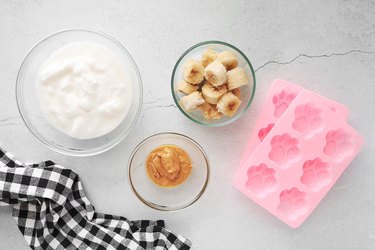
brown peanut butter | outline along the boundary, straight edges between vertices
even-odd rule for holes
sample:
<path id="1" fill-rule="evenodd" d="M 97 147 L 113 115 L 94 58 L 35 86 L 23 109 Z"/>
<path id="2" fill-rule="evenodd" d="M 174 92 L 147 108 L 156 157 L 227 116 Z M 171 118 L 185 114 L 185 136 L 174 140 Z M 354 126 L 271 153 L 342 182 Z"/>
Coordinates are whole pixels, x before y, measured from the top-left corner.
<path id="1" fill-rule="evenodd" d="M 164 145 L 154 149 L 148 156 L 146 162 L 146 170 L 149 177 L 154 183 L 160 186 L 165 187 L 170 187 L 179 185 L 187 179 L 191 172 L 192 166 L 191 160 L 188 154 L 184 150 L 177 146 L 173 145 Z"/>

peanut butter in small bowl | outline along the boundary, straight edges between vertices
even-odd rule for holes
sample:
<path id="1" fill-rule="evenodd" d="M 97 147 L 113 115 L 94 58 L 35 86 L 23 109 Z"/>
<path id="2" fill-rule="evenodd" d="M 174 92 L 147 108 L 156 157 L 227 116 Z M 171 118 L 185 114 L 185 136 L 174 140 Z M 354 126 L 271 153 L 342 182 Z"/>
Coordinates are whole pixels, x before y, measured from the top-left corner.
<path id="1" fill-rule="evenodd" d="M 147 157 L 146 164 L 146 171 L 149 178 L 157 185 L 163 187 L 173 187 L 179 185 L 185 181 L 189 176 L 191 172 L 192 168 L 192 163 L 190 158 L 186 151 L 179 147 L 174 145 L 163 145 L 156 148 L 149 153 Z"/>

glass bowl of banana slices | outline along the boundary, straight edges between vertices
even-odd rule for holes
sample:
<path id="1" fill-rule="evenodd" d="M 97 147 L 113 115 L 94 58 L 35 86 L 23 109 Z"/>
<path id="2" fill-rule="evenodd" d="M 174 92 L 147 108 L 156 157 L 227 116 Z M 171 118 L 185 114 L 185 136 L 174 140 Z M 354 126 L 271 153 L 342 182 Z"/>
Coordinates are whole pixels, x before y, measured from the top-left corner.
<path id="1" fill-rule="evenodd" d="M 251 63 L 244 53 L 233 45 L 220 41 L 206 41 L 197 44 L 186 50 L 178 60 L 172 72 L 171 85 L 172 93 L 175 103 L 182 113 L 191 120 L 199 124 L 209 126 L 223 126 L 233 122 L 240 118 L 246 111 L 249 107 L 253 99 L 256 87 L 255 73 Z"/>

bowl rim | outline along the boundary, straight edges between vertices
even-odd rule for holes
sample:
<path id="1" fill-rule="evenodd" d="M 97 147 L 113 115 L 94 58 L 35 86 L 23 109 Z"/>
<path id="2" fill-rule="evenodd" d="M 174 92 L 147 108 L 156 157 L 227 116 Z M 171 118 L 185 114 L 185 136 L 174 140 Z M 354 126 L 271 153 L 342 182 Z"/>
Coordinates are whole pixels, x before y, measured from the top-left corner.
<path id="1" fill-rule="evenodd" d="M 142 203 L 151 208 L 161 211 L 169 211 L 167 212 L 177 211 L 185 209 L 189 207 L 197 201 L 203 194 L 207 188 L 210 177 L 210 165 L 208 157 L 204 150 L 196 141 L 189 137 L 185 135 L 175 132 L 160 132 L 162 133 L 157 133 L 150 136 L 141 141 L 135 148 L 131 154 L 128 161 L 128 182 L 133 192 Z M 172 135 L 177 136 L 189 141 L 196 146 L 203 156 L 205 160 L 206 165 L 207 173 L 204 184 L 198 194 L 190 201 L 182 205 L 176 206 L 166 206 L 157 204 L 147 200 L 141 196 L 138 192 L 135 187 L 131 176 L 131 172 L 133 160 L 135 155 L 142 146 L 149 140 L 155 137 L 164 135 Z"/>
<path id="2" fill-rule="evenodd" d="M 132 56 L 121 43 L 111 36 L 103 32 L 92 29 L 84 28 L 69 28 L 57 31 L 46 36 L 37 42 L 28 52 L 24 58 L 20 66 L 17 74 L 15 91 L 17 107 L 21 117 L 26 126 L 33 135 L 43 144 L 48 148 L 54 151 L 65 155 L 82 157 L 98 155 L 111 149 L 117 145 L 130 133 L 139 117 L 143 102 L 143 84 L 140 72 Z M 120 48 L 129 59 L 134 68 L 138 80 L 137 82 L 139 89 L 139 104 L 134 119 L 129 127 L 128 131 L 124 132 L 118 136 L 116 141 L 112 142 L 113 141 L 108 142 L 102 146 L 95 148 L 94 150 L 90 149 L 86 149 L 82 150 L 65 147 L 55 142 L 53 144 L 38 132 L 37 131 L 29 119 L 27 113 L 24 109 L 22 89 L 22 85 L 20 82 L 20 78 L 25 66 L 27 60 L 34 51 L 44 42 L 51 38 L 63 33 L 72 32 L 76 32 L 77 31 L 88 32 L 105 38 L 112 42 Z"/>
<path id="3" fill-rule="evenodd" d="M 187 49 L 179 58 L 176 63 L 173 69 L 171 79 L 171 89 L 173 98 L 175 103 L 178 108 L 187 118 L 196 123 L 209 127 L 219 127 L 227 125 L 234 122 L 240 118 L 247 110 L 250 106 L 254 98 L 256 87 L 256 82 L 255 71 L 250 61 L 244 53 L 239 49 L 235 46 L 229 43 L 218 40 L 208 40 L 196 44 Z M 174 85 L 176 70 L 183 58 L 191 51 L 199 47 L 208 44 L 218 44 L 226 46 L 232 49 L 237 51 L 245 60 L 249 66 L 252 73 L 253 83 L 253 87 L 252 91 L 251 96 L 243 111 L 227 121 L 218 123 L 206 123 L 193 118 L 181 107 L 176 97 Z"/>

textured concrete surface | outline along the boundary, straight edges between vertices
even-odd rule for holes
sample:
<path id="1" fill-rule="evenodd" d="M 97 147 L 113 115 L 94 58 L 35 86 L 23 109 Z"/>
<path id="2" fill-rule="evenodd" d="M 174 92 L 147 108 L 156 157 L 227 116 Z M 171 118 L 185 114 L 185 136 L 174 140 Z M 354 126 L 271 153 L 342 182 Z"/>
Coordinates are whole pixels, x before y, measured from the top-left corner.
<path id="1" fill-rule="evenodd" d="M 132 219 L 165 219 L 169 228 L 190 238 L 195 249 L 375 249 L 375 145 L 374 120 L 375 92 L 375 1 L 219 1 L 47 1 L 14 1 L 2 0 L 0 5 L 0 145 L 25 161 L 38 161 L 49 158 L 78 172 L 88 195 L 98 211 L 122 215 Z M 136 127 L 122 143 L 113 149 L 99 156 L 84 158 L 69 157 L 57 154 L 46 148 L 34 138 L 20 119 L 14 94 L 16 75 L 23 58 L 31 47 L 46 35 L 69 27 L 85 27 L 102 31 L 119 40 L 133 56 L 141 72 L 144 84 L 144 105 Z M 249 136 L 271 83 L 274 78 L 282 78 L 302 85 L 347 105 L 350 110 L 349 123 L 364 135 L 366 143 L 362 151 L 302 227 L 296 230 L 292 230 L 235 190 L 231 185 L 231 180 Z M 170 76 L 174 64 L 183 51 L 193 44 L 207 39 L 217 39 L 233 43 L 246 53 L 256 68 L 258 87 L 253 105 L 244 117 L 235 123 L 222 128 L 206 128 L 190 122 L 177 109 L 170 94 Z M 196 140 L 207 150 L 212 166 L 212 177 L 206 192 L 198 202 L 186 210 L 170 213 L 155 211 L 143 205 L 132 193 L 127 182 L 126 164 L 131 151 L 145 137 L 162 131 L 176 131 L 190 136 Z M 28 249 L 12 218 L 9 208 L 0 208 L 0 249 Z M 165 119 L 158 118 L 161 113 Z"/>

